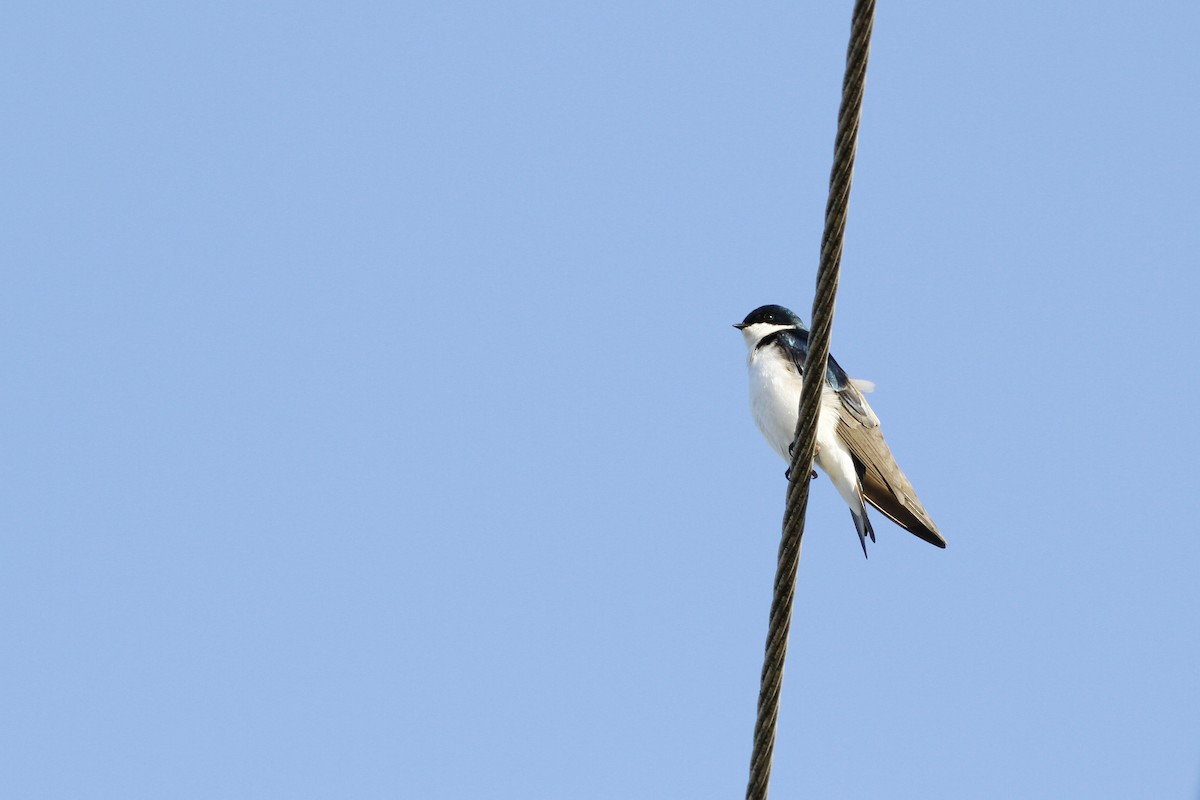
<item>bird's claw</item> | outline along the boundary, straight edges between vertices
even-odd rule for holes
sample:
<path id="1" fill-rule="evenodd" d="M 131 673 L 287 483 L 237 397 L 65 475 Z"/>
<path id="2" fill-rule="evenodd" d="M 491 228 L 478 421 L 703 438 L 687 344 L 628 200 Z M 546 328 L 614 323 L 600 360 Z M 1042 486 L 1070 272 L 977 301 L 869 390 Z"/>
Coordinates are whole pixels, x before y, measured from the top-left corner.
<path id="1" fill-rule="evenodd" d="M 794 458 L 795 454 L 796 441 L 792 441 L 789 445 L 788 450 L 788 455 Z M 814 443 L 814 459 L 820 452 L 820 446 Z M 785 478 L 789 481 L 791 480 L 791 467 L 785 472 Z M 817 472 L 813 469 L 811 472 L 811 478 L 813 479 L 817 478 Z"/>
<path id="2" fill-rule="evenodd" d="M 789 481 L 791 480 L 791 468 L 789 467 L 785 472 L 785 479 Z M 810 474 L 811 479 L 815 479 L 819 476 L 816 470 L 812 470 Z"/>

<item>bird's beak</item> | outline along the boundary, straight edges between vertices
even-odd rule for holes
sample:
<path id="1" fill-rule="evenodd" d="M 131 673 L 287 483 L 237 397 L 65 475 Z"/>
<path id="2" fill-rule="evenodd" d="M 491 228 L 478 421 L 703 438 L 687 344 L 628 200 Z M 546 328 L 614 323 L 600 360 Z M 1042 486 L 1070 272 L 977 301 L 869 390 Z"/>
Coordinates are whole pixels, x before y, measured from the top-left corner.
<path id="1" fill-rule="evenodd" d="M 741 330 L 747 327 L 748 326 L 744 323 L 737 323 L 732 325 L 737 329 Z"/>

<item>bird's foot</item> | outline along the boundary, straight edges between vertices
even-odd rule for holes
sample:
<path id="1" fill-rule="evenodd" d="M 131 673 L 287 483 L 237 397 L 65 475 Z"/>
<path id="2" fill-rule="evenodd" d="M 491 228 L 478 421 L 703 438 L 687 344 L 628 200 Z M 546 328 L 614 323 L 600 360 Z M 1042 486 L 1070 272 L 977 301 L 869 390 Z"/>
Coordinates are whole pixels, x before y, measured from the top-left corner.
<path id="1" fill-rule="evenodd" d="M 789 481 L 791 480 L 791 468 L 788 468 L 785 472 L 785 479 Z M 815 479 L 819 476 L 816 470 L 812 470 L 810 474 L 811 479 Z"/>

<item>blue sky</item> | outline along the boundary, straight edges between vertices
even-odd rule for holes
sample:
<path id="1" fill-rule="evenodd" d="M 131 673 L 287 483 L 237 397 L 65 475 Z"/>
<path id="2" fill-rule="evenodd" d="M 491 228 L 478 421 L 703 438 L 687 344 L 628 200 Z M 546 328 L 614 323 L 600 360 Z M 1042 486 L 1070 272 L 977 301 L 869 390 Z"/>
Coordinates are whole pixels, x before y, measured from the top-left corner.
<path id="1" fill-rule="evenodd" d="M 744 791 L 784 491 L 783 468 L 750 422 L 741 337 L 729 326 L 758 304 L 779 302 L 809 314 L 851 3 L 450 3 L 9 3 L 1 13 L 3 269 L 0 285 L 4 494 L 0 559 L 0 795 L 25 798 L 731 798 Z M 934 798 L 1195 798 L 1200 790 L 1200 538 L 1196 534 L 1198 207 L 1196 4 L 882 3 L 878 13 L 832 350 L 849 373 L 879 384 L 872 398 L 893 450 L 949 542 L 940 552 L 875 515 L 878 542 L 864 562 L 847 512 L 825 479 L 813 486 L 771 797 Z"/>

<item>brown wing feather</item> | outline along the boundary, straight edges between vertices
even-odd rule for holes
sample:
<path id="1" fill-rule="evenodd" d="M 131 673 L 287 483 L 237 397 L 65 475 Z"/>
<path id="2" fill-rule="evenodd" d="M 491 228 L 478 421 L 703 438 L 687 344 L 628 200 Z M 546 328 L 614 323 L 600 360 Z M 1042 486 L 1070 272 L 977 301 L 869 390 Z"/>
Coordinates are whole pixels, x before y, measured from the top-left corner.
<path id="1" fill-rule="evenodd" d="M 946 541 L 918 499 L 915 490 L 897 465 L 878 426 L 866 427 L 857 420 L 842 414 L 839 418 L 837 429 L 839 435 L 847 445 L 853 456 L 859 469 L 863 495 L 868 502 L 898 525 L 926 541 L 939 547 L 946 547 Z"/>

